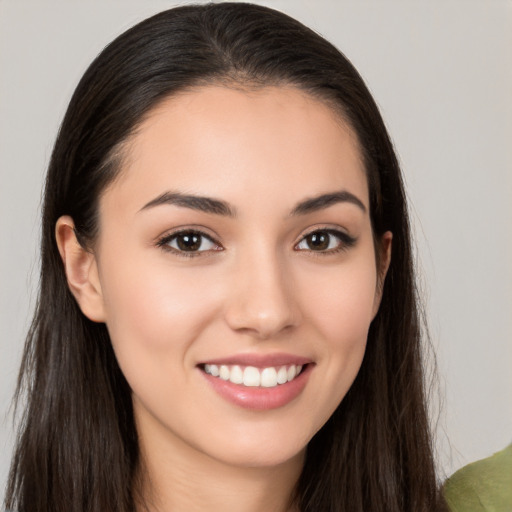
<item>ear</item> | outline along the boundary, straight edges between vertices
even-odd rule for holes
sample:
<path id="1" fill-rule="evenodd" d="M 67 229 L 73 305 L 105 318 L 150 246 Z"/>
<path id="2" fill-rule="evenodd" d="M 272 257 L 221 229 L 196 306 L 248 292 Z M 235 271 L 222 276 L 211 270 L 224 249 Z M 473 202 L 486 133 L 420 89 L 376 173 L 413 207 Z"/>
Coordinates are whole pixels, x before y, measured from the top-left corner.
<path id="1" fill-rule="evenodd" d="M 64 265 L 68 286 L 78 303 L 80 308 L 86 317 L 95 322 L 105 322 L 104 304 L 95 255 L 83 247 L 78 241 L 75 232 L 73 219 L 69 216 L 61 216 L 56 223 L 55 234 L 59 252 Z"/>
<path id="2" fill-rule="evenodd" d="M 378 246 L 376 247 L 379 257 L 378 257 L 377 280 L 373 309 L 372 318 L 375 317 L 379 309 L 382 297 L 385 279 L 388 271 L 391 260 L 392 244 L 392 232 L 386 231 L 377 242 Z"/>

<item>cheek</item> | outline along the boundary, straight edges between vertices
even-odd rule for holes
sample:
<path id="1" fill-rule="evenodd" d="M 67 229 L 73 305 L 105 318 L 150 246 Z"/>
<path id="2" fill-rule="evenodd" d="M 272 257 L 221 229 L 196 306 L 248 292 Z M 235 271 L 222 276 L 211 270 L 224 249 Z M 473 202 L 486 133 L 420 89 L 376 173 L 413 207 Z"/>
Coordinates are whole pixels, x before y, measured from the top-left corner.
<path id="1" fill-rule="evenodd" d="M 300 293 L 303 303 L 303 307 L 317 330 L 322 334 L 321 338 L 329 341 L 329 349 L 348 348 L 365 344 L 368 330 L 373 317 L 376 285 L 375 265 L 371 259 L 367 263 L 363 260 L 360 264 L 334 268 L 316 274 L 314 286 L 304 287 Z"/>
<path id="2" fill-rule="evenodd" d="M 200 276 L 201 272 L 192 273 L 189 269 L 177 269 L 162 265 L 139 264 L 132 262 L 109 265 L 105 261 L 102 287 L 107 317 L 107 324 L 114 348 L 120 357 L 123 351 L 128 357 L 130 350 L 138 357 L 145 350 L 144 357 L 161 357 L 170 352 L 176 356 L 176 352 L 190 344 L 208 321 L 215 315 L 218 308 L 215 284 L 208 282 L 208 276 Z M 132 268 L 137 268 L 138 272 L 132 272 Z"/>
<path id="3" fill-rule="evenodd" d="M 307 272 L 308 276 L 315 275 L 314 283 L 302 281 L 297 295 L 301 301 L 303 311 L 308 313 L 307 321 L 311 329 L 309 339 L 315 341 L 315 353 L 319 355 L 319 371 L 312 375 L 312 381 L 318 385 L 311 390 L 317 395 L 309 397 L 313 405 L 307 418 L 302 417 L 300 421 L 310 421 L 310 431 L 317 431 L 329 418 L 346 395 L 358 373 L 365 353 L 368 331 L 372 318 L 376 281 L 375 265 L 373 259 L 369 258 L 355 259 L 348 264 L 317 270 L 314 274 Z"/>

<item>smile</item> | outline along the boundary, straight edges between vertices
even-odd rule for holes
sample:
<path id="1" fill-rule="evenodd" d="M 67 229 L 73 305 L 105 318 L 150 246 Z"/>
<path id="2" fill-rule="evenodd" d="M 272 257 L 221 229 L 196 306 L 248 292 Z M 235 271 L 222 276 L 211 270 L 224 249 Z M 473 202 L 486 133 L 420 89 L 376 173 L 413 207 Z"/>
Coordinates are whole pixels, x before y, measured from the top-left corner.
<path id="1" fill-rule="evenodd" d="M 241 354 L 228 356 L 221 359 L 203 361 L 197 365 L 197 369 L 215 393 L 235 406 L 256 411 L 271 410 L 286 406 L 297 399 L 306 386 L 311 374 L 317 364 L 310 358 L 287 353 L 275 353 L 273 354 Z"/>
<path id="2" fill-rule="evenodd" d="M 293 364 L 274 367 L 272 366 L 263 368 L 259 368 L 252 366 L 228 365 L 206 364 L 203 367 L 203 371 L 209 375 L 239 385 L 247 387 L 257 387 L 270 388 L 290 382 L 300 375 L 303 366 Z"/>

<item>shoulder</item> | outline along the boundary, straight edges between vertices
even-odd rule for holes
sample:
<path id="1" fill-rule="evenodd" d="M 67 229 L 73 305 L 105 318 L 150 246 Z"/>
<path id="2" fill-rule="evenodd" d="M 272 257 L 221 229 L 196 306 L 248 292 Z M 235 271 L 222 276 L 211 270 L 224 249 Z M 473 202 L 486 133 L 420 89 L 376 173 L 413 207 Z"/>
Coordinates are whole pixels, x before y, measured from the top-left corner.
<path id="1" fill-rule="evenodd" d="M 490 457 L 470 464 L 459 470 L 446 481 L 444 488 L 444 493 L 447 504 L 452 512 L 471 512 L 504 511 L 512 510 L 512 444 L 506 448 Z"/>

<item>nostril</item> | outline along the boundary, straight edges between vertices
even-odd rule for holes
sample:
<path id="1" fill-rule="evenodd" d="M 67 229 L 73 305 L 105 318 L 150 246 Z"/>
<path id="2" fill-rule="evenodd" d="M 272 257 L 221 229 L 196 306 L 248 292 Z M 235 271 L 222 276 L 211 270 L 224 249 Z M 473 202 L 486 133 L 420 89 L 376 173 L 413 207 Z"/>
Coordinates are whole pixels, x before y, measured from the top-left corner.
<path id="1" fill-rule="evenodd" d="M 291 310 L 277 309 L 273 311 L 258 311 L 254 308 L 237 304 L 226 314 L 226 320 L 231 329 L 241 334 L 245 334 L 257 339 L 266 340 L 289 331 L 296 327 L 298 323 L 294 315 Z"/>

